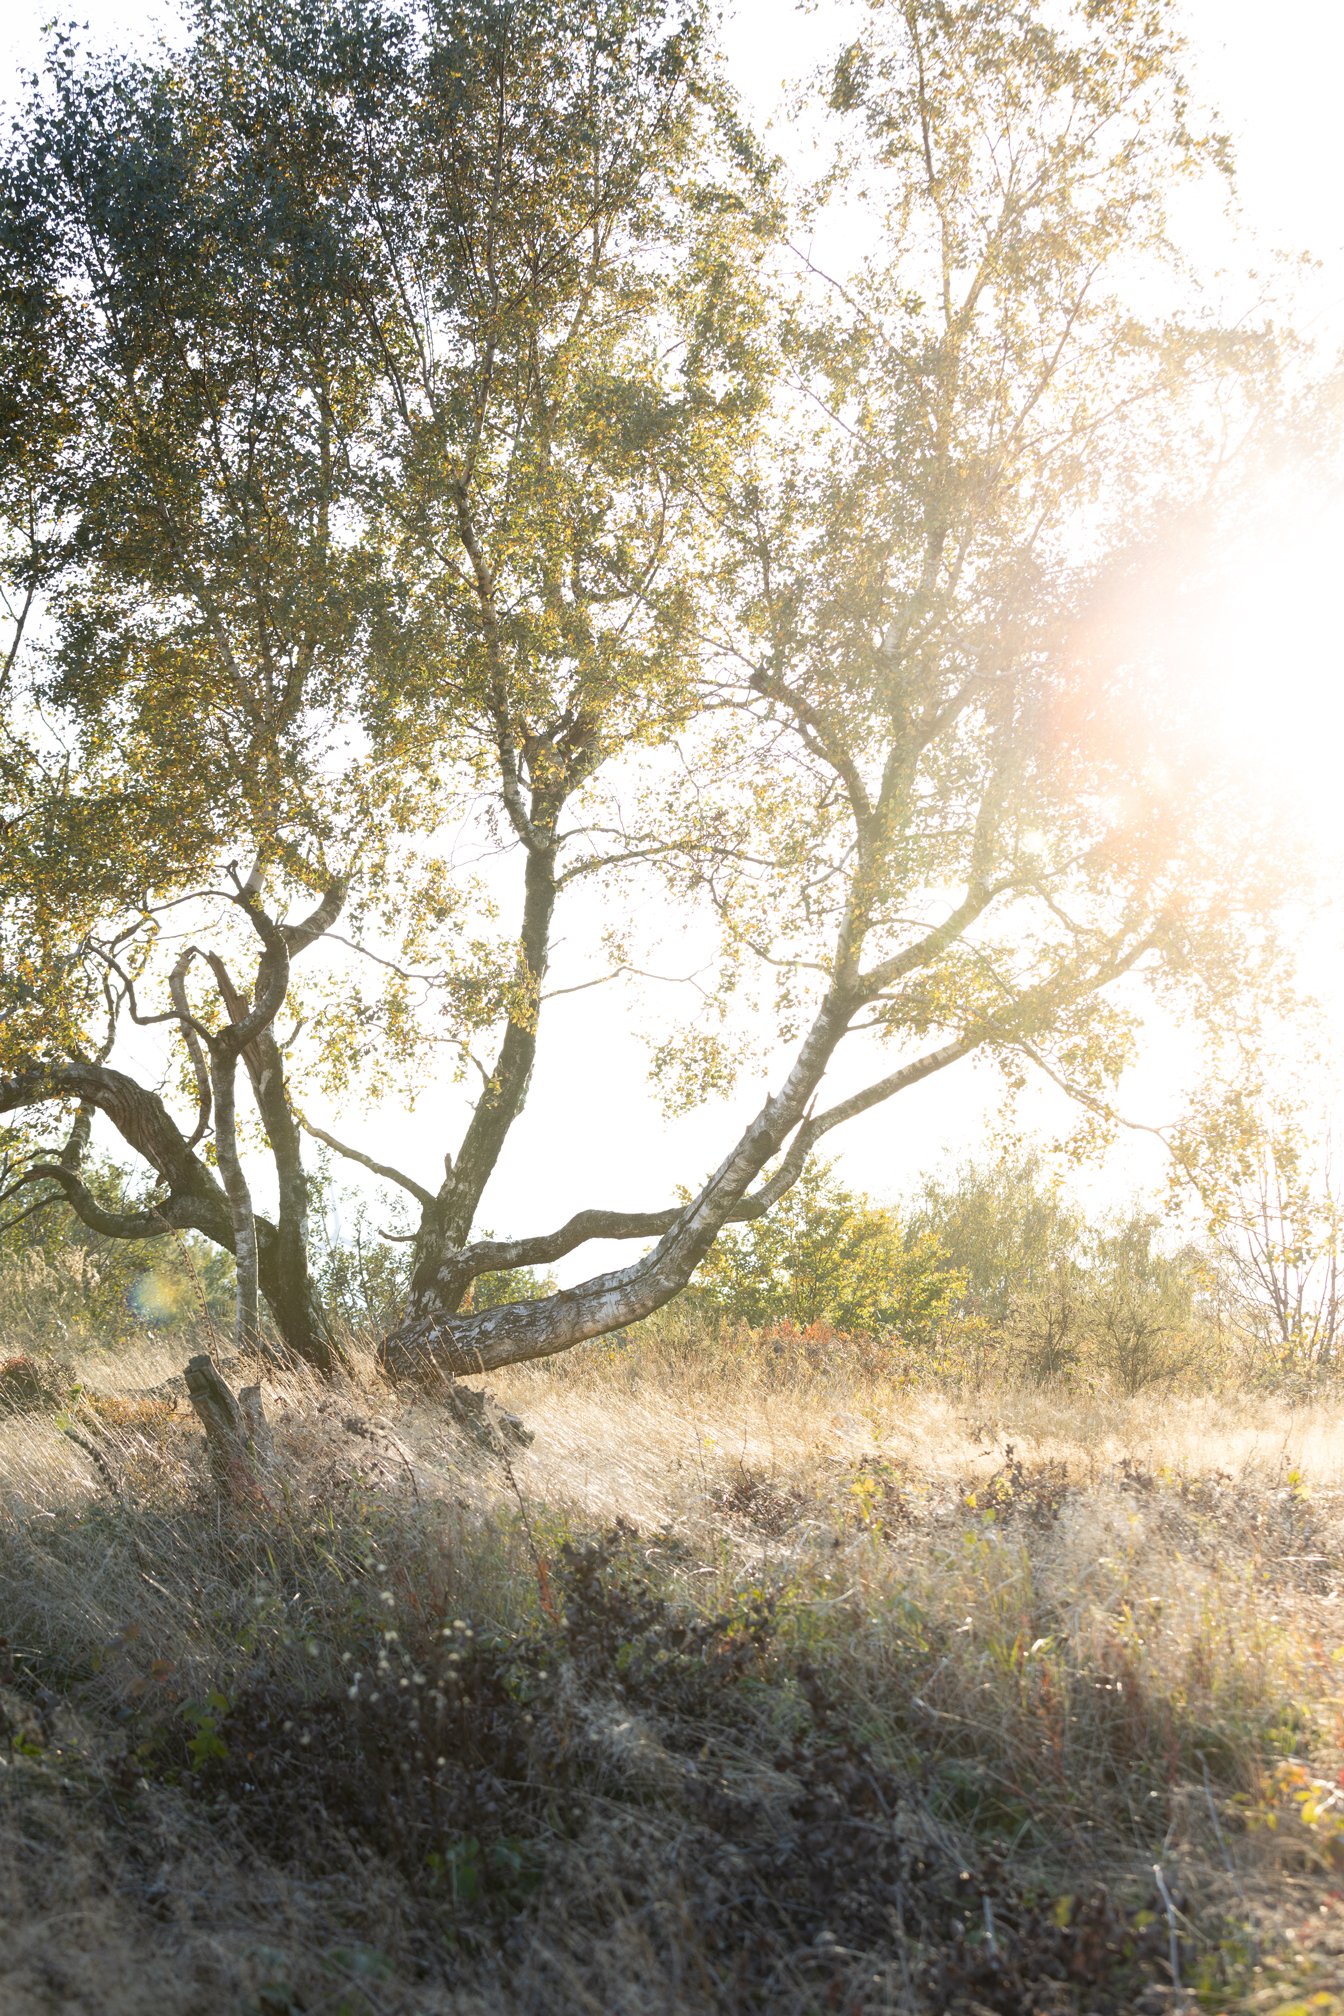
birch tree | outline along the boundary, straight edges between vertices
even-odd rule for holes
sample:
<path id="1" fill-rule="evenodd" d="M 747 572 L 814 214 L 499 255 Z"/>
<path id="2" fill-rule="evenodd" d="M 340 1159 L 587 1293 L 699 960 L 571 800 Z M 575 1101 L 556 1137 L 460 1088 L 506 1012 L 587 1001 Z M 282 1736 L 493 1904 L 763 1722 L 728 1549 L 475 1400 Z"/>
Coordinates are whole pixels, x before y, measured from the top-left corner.
<path id="1" fill-rule="evenodd" d="M 155 1180 L 143 1213 L 106 1212 L 81 1179 L 77 1154 L 37 1152 L 17 1186 L 121 1238 L 194 1226 L 238 1258 L 240 1335 L 256 1333 L 258 1284 L 290 1349 L 328 1366 L 332 1345 L 310 1279 L 301 1070 L 331 1093 L 373 1073 L 429 1071 L 446 1045 L 481 1082 L 465 1137 L 437 1144 L 442 1181 L 425 1184 L 323 1128 L 309 1131 L 409 1193 L 421 1215 L 420 1249 L 436 1265 L 464 1238 L 526 1091 L 557 898 L 601 857 L 560 860 L 566 806 L 618 750 L 667 732 L 689 705 L 687 500 L 730 457 L 757 404 L 745 201 L 757 171 L 715 87 L 698 12 L 627 0 L 604 6 L 250 10 L 225 4 L 197 8 L 185 56 L 98 57 L 59 37 L 6 158 L 3 229 L 14 268 L 11 565 L 16 605 L 7 729 L 25 755 L 10 787 L 7 925 L 29 949 L 12 971 L 0 1111 L 101 1111 Z M 518 856 L 521 921 L 485 937 L 463 929 L 473 890 L 445 868 L 439 834 L 469 813 Z M 245 1068 L 279 1203 L 274 1223 L 255 1212 L 233 1117 L 238 1066 Z M 375 983 L 345 974 L 310 1007 L 298 998 L 294 962 L 338 928 Z M 182 1081 L 170 1099 L 111 1060 L 128 1028 L 161 1030 Z M 20 633 L 35 594 L 47 621 L 39 649 Z"/>
<path id="2" fill-rule="evenodd" d="M 1166 209 L 1181 179 L 1222 171 L 1221 148 L 1191 123 L 1170 10 L 1160 4 L 926 6 L 906 0 L 870 9 L 870 26 L 834 63 L 825 104 L 841 129 L 836 169 L 785 251 L 803 283 L 781 299 L 782 345 L 769 426 L 709 500 L 721 570 L 699 617 L 703 711 L 693 743 L 698 818 L 679 835 L 660 804 L 646 827 L 675 896 L 709 911 L 721 935 L 721 976 L 757 975 L 772 1028 L 799 1033 L 770 1093 L 687 1203 L 659 1212 L 585 1210 L 543 1236 L 470 1246 L 438 1280 L 420 1279 L 416 1309 L 388 1341 L 390 1362 L 475 1370 L 556 1350 L 645 1316 L 683 1289 L 726 1224 L 772 1207 L 831 1132 L 974 1056 L 995 1060 L 1011 1083 L 1042 1072 L 1100 1120 L 1137 1039 L 1144 989 L 1174 990 L 1195 1016 L 1217 1017 L 1274 965 L 1275 866 L 1253 821 L 1230 822 L 1224 785 L 1184 755 L 1171 683 L 1147 678 L 1117 619 L 1167 532 L 1214 486 L 1233 442 L 1272 396 L 1276 365 L 1272 332 L 1222 328 L 1197 299 L 1185 305 Z M 465 1270 L 554 1262 L 596 1236 L 647 1242 L 637 1259 L 521 1308 L 458 1313 L 454 1301 Z M 820 257 L 827 217 L 861 215 L 873 249 L 852 275 Z M 713 1014 L 683 1054 L 715 1083 Z"/>
<path id="3" fill-rule="evenodd" d="M 98 60 L 60 39 L 5 157 L 2 232 L 17 284 L 4 330 L 19 396 L 3 414 L 14 659 L 7 689 L 5 973 L 0 1104 L 34 1135 L 13 1207 L 67 1206 L 113 1238 L 193 1226 L 238 1258 L 240 1332 L 253 1336 L 262 1298 L 289 1348 L 329 1368 L 335 1351 L 311 1282 L 306 1135 L 410 1201 L 414 1258 L 407 1311 L 383 1342 L 391 1370 L 456 1374 L 557 1351 L 638 1320 L 683 1290 L 725 1227 L 767 1213 L 834 1130 L 974 1056 L 1053 1078 L 1098 1117 L 1132 1049 L 1142 988 L 1183 989 L 1195 1014 L 1230 1009 L 1272 949 L 1273 867 L 1175 738 L 1169 689 L 1148 678 L 1113 620 L 1173 517 L 1208 499 L 1235 443 L 1275 394 L 1272 333 L 1218 326 L 1170 253 L 1165 208 L 1181 178 L 1220 172 L 1219 148 L 1194 125 L 1165 5 L 883 1 L 802 110 L 836 138 L 834 170 L 793 212 L 723 84 L 703 15 L 655 1 L 251 9 L 211 0 L 191 13 L 184 52 Z M 677 1203 L 616 1194 L 518 1237 L 481 1236 L 481 1200 L 527 1102 L 560 906 L 584 882 L 615 921 L 677 914 L 716 934 L 714 997 L 661 1050 L 674 1096 L 733 1083 L 728 1009 L 739 1000 L 776 1087 Z M 311 1115 L 312 1100 L 432 1084 L 449 1055 L 478 1087 L 464 1131 L 425 1115 L 417 1171 Z M 105 1211 L 80 1174 L 80 1131 L 96 1109 L 147 1171 L 143 1212 Z M 471 1294 L 485 1277 L 553 1265 L 598 1239 L 630 1240 L 635 1258 L 527 1303 Z M 445 838 L 466 826 L 516 872 L 515 916 L 498 926 Z M 821 250 L 842 214 L 869 249 L 847 264 Z M 252 1199 L 261 1150 L 273 1165 L 274 1221 Z M 250 1090 L 249 1135 L 238 1141 L 234 1081 Z M 154 1039 L 167 1077 L 131 1067 Z"/>

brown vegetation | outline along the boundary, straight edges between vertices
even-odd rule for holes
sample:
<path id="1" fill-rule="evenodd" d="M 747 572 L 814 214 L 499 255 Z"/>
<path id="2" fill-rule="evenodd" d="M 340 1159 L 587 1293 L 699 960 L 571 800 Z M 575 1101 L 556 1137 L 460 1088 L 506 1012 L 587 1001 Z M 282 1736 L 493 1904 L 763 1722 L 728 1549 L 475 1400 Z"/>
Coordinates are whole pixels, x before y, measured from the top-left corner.
<path id="1" fill-rule="evenodd" d="M 1161 1404 L 1002 1386 L 960 1398 L 700 1334 L 684 1318 L 641 1340 L 513 1374 L 500 1396 L 536 1433 L 490 1452 L 364 1378 L 344 1393 L 263 1378 L 275 1463 L 255 1494 L 221 1499 L 187 1402 L 152 1392 L 172 1368 L 147 1357 L 122 1367 L 122 1399 L 83 1390 L 0 1423 L 3 1486 L 0 1849 L 12 1902 L 1 1937 L 10 2010 L 316 2012 L 990 2010 L 1267 2009 L 1335 1988 L 1343 1833 L 1336 1609 L 1344 1564 L 1344 1468 L 1338 1411 L 1192 1395 Z"/>

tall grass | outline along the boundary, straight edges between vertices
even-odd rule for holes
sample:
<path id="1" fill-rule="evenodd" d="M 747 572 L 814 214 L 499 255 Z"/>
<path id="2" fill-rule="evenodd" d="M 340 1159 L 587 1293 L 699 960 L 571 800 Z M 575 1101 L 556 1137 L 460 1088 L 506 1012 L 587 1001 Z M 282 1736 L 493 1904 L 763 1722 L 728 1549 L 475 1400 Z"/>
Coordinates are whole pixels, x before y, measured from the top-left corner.
<path id="1" fill-rule="evenodd" d="M 280 1456 L 275 1482 L 254 1507 L 220 1505 L 186 1404 L 152 1392 L 183 1360 L 182 1339 L 111 1368 L 106 1355 L 66 1357 L 53 1384 L 0 1420 L 0 1858 L 12 1897 L 0 1935 L 7 2009 L 127 2012 L 676 2011 L 1258 2009 L 1334 1987 L 1344 1728 L 1338 1612 L 1344 1565 L 1344 1412 L 1210 1395 L 1126 1399 L 999 1384 L 960 1394 L 902 1384 L 882 1362 L 779 1349 L 676 1316 L 645 1337 L 499 1377 L 493 1389 L 534 1431 L 531 1448 L 490 1455 L 452 1435 L 439 1409 L 384 1389 L 366 1356 L 345 1391 L 264 1380 Z"/>

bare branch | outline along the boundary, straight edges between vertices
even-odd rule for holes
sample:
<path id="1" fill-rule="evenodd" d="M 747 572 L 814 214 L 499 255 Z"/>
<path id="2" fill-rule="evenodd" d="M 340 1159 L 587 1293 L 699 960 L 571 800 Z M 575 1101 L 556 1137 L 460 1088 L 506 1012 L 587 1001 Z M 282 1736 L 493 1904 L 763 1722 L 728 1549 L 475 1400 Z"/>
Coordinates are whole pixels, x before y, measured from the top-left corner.
<path id="1" fill-rule="evenodd" d="M 296 1112 L 296 1117 L 306 1133 L 343 1157 L 364 1167 L 377 1176 L 408 1191 L 423 1207 L 428 1208 L 434 1204 L 434 1194 L 414 1179 L 392 1166 L 380 1162 L 360 1150 L 340 1141 Z"/>

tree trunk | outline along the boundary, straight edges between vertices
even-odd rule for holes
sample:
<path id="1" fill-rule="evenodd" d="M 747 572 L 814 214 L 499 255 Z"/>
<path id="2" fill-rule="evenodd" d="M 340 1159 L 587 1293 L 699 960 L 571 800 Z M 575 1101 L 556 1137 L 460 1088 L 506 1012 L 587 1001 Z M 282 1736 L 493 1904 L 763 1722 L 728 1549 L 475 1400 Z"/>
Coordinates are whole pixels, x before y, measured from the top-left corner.
<path id="1" fill-rule="evenodd" d="M 277 1222 L 260 1255 L 259 1272 L 261 1288 L 287 1350 L 328 1378 L 344 1367 L 344 1358 L 336 1344 L 313 1286 L 309 1260 L 309 1188 L 303 1162 L 301 1133 L 289 1101 L 282 1052 L 269 1025 L 254 1035 L 241 1051 L 276 1169 L 278 1202 Z M 211 961 L 231 1022 L 237 1027 L 248 1015 L 248 1006 L 221 961 Z"/>
<path id="2" fill-rule="evenodd" d="M 293 1113 L 286 1088 L 283 1055 L 269 1029 L 253 1040 L 244 1054 L 277 1173 L 278 1217 L 269 1261 L 262 1269 L 262 1289 L 287 1348 L 328 1378 L 344 1367 L 344 1358 L 333 1337 L 312 1282 L 309 1255 L 309 1189 L 303 1163 L 301 1133 Z"/>
<path id="3" fill-rule="evenodd" d="M 410 1304 L 411 1315 L 459 1307 L 472 1278 L 454 1263 L 469 1236 L 483 1194 L 511 1128 L 525 1102 L 536 1052 L 540 991 L 548 963 L 550 935 L 556 901 L 555 844 L 530 847 L 525 861 L 523 914 L 518 943 L 518 984 L 529 999 L 521 1011 L 511 1014 L 489 1082 L 477 1104 L 457 1156 L 431 1206 L 423 1213 L 414 1251 Z"/>
<path id="4" fill-rule="evenodd" d="M 235 1345 L 241 1353 L 255 1352 L 260 1346 L 259 1293 L 259 1265 L 257 1231 L 250 1192 L 238 1153 L 236 1134 L 236 1055 L 230 1050 L 211 1058 L 211 1073 L 215 1120 L 216 1156 L 231 1215 L 236 1278 L 235 1301 Z"/>
<path id="5" fill-rule="evenodd" d="M 346 1369 L 346 1358 L 334 1336 L 328 1317 L 310 1278 L 305 1253 L 301 1270 L 289 1263 L 277 1237 L 270 1260 L 263 1254 L 260 1275 L 263 1295 L 283 1344 L 290 1353 L 326 1378 L 334 1378 Z"/>
<path id="6" fill-rule="evenodd" d="M 465 1374 L 550 1355 L 639 1321 L 680 1294 L 753 1182 L 799 1124 L 847 1023 L 850 1005 L 840 991 L 833 989 L 814 1021 L 782 1089 L 767 1100 L 728 1157 L 654 1247 L 637 1261 L 553 1295 L 476 1312 L 445 1311 L 412 1316 L 384 1340 L 383 1359 L 393 1374 Z"/>

